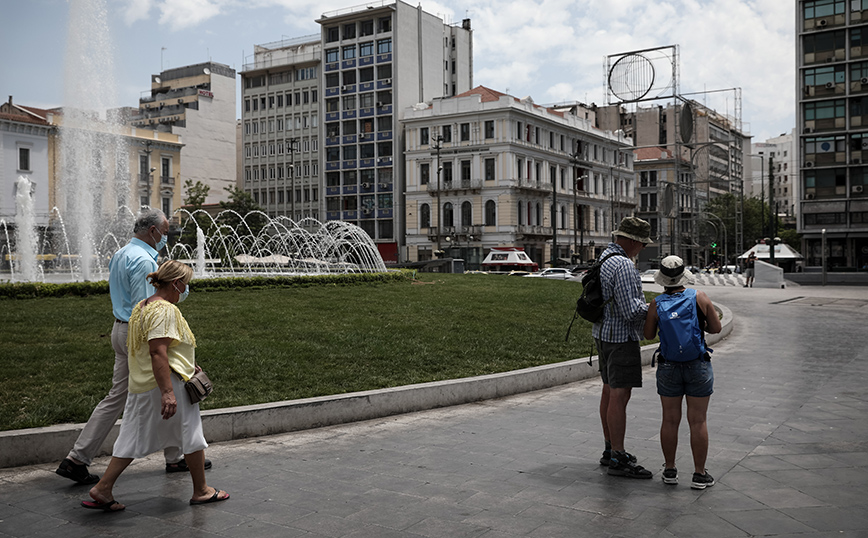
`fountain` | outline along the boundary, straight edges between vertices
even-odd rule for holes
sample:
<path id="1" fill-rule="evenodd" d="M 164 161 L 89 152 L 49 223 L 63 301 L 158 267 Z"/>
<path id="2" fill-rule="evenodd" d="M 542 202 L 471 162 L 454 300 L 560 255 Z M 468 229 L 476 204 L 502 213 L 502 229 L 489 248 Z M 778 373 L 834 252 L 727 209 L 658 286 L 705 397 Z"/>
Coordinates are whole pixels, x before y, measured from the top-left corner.
<path id="1" fill-rule="evenodd" d="M 108 259 L 131 238 L 134 216 L 130 176 L 130 148 L 118 116 L 108 113 L 109 108 L 117 106 L 111 44 L 108 31 L 107 0 L 78 0 L 69 3 L 70 15 L 65 70 L 64 108 L 54 119 L 59 126 L 59 157 L 55 204 L 50 213 L 50 226 L 38 241 L 29 181 L 25 178 L 19 179 L 14 243 L 7 223 L 0 220 L 0 253 L 9 256 L 12 281 L 67 281 L 107 279 Z M 375 244 L 362 229 L 344 222 L 321 222 L 308 218 L 297 223 L 285 217 L 271 218 L 259 211 L 242 216 L 228 209 L 213 217 L 203 210 L 176 212 L 182 221 L 180 241 L 173 234 L 168 257 L 184 260 L 194 266 L 196 278 L 215 276 L 312 274 L 386 271 L 385 266 Z"/>
<path id="2" fill-rule="evenodd" d="M 36 254 L 37 248 L 37 236 L 34 215 L 34 210 L 30 180 L 22 175 L 16 183 L 16 243 L 17 249 L 15 261 L 20 279 L 31 281 L 36 280 L 37 272 Z"/>

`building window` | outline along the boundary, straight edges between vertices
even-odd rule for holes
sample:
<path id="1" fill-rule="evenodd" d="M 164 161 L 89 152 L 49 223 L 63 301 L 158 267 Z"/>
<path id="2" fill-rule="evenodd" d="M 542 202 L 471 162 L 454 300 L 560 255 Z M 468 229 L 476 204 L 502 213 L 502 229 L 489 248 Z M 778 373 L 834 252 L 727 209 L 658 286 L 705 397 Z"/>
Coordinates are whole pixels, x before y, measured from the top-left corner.
<path id="1" fill-rule="evenodd" d="M 366 82 L 370 82 L 374 80 L 374 71 L 373 67 L 368 67 L 366 68 L 359 69 L 359 81 L 362 83 Z"/>
<path id="2" fill-rule="evenodd" d="M 392 52 L 392 42 L 390 37 L 385 39 L 381 39 L 377 41 L 377 54 L 387 54 Z"/>
<path id="3" fill-rule="evenodd" d="M 343 47 L 342 52 L 342 56 L 344 60 L 348 60 L 356 58 L 356 49 L 355 45 L 349 45 Z"/>
<path id="4" fill-rule="evenodd" d="M 489 121 L 485 121 L 484 126 L 484 135 L 486 139 L 494 138 L 494 121 L 490 120 Z"/>
<path id="5" fill-rule="evenodd" d="M 372 35 L 374 34 L 374 25 L 373 20 L 365 20 L 360 23 L 359 31 L 359 35 L 362 37 Z"/>
<path id="6" fill-rule="evenodd" d="M 442 165 L 442 178 L 445 183 L 451 183 L 453 178 L 452 173 L 452 162 L 443 162 Z"/>
<path id="7" fill-rule="evenodd" d="M 464 201 L 461 206 L 461 226 L 472 226 L 472 204 L 468 201 Z"/>
<path id="8" fill-rule="evenodd" d="M 349 24 L 345 24 L 343 28 L 343 39 L 352 39 L 356 37 L 356 26 L 354 22 Z"/>
<path id="9" fill-rule="evenodd" d="M 332 49 L 328 49 L 324 52 L 326 52 L 326 63 L 333 63 L 339 61 L 339 48 L 334 48 Z"/>
<path id="10" fill-rule="evenodd" d="M 373 42 L 365 42 L 360 44 L 359 49 L 359 56 L 364 57 L 373 56 L 374 46 Z"/>
<path id="11" fill-rule="evenodd" d="M 18 156 L 18 171 L 31 171 L 30 156 L 30 148 L 19 147 Z"/>
<path id="12" fill-rule="evenodd" d="M 420 166 L 420 185 L 427 185 L 430 180 L 430 163 L 422 163 Z"/>
<path id="13" fill-rule="evenodd" d="M 845 0 L 809 0 L 804 3 L 804 20 L 843 14 L 845 11 Z"/>
<path id="14" fill-rule="evenodd" d="M 332 42 L 339 41 L 340 38 L 339 33 L 339 29 L 336 25 L 335 27 L 330 27 L 326 28 L 326 42 Z"/>
<path id="15" fill-rule="evenodd" d="M 485 204 L 484 226 L 496 226 L 496 202 L 493 200 L 489 200 Z"/>
<path id="16" fill-rule="evenodd" d="M 422 204 L 420 208 L 420 228 L 428 228 L 431 226 L 430 211 L 430 204 Z"/>
<path id="17" fill-rule="evenodd" d="M 392 29 L 391 21 L 391 17 L 381 17 L 378 22 L 378 32 L 390 32 Z"/>
<path id="18" fill-rule="evenodd" d="M 442 126 L 442 134 L 443 142 L 451 142 L 452 140 L 452 134 L 451 125 L 446 125 Z"/>
<path id="19" fill-rule="evenodd" d="M 471 178 L 471 160 L 462 160 L 461 163 L 461 176 L 462 182 L 469 182 Z"/>
<path id="20" fill-rule="evenodd" d="M 425 145 L 429 144 L 429 128 L 427 127 L 424 127 L 420 128 L 420 143 L 421 145 Z"/>
<path id="21" fill-rule="evenodd" d="M 390 63 L 385 64 L 377 66 L 377 79 L 379 80 L 390 79 L 392 76 L 392 67 Z"/>
<path id="22" fill-rule="evenodd" d="M 495 158 L 487 158 L 484 162 L 484 172 L 485 176 L 484 177 L 486 181 L 491 181 L 495 180 Z"/>
<path id="23" fill-rule="evenodd" d="M 443 226 L 454 226 L 453 213 L 453 206 L 451 202 L 446 202 L 443 207 Z"/>
<path id="24" fill-rule="evenodd" d="M 170 216 L 171 216 L 172 212 L 171 205 L 171 197 L 163 197 L 162 200 L 162 210 L 165 215 Z"/>
<path id="25" fill-rule="evenodd" d="M 460 141 L 470 141 L 470 123 L 461 123 L 460 126 Z"/>

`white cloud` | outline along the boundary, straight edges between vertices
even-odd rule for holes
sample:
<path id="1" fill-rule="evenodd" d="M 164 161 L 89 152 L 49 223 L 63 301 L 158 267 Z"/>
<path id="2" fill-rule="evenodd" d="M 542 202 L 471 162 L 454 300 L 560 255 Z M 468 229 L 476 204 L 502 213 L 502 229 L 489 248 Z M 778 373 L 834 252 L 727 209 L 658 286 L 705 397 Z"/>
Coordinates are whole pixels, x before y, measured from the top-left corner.
<path id="1" fill-rule="evenodd" d="M 159 20 L 160 24 L 167 24 L 171 30 L 175 31 L 197 26 L 200 23 L 220 14 L 224 5 L 228 3 L 226 0 L 165 0 L 158 6 L 161 13 Z"/>
<path id="2" fill-rule="evenodd" d="M 130 25 L 140 20 L 145 20 L 149 17 L 149 13 L 154 4 L 153 0 L 127 0 L 127 5 L 125 11 L 124 9 L 123 18 L 125 24 Z"/>

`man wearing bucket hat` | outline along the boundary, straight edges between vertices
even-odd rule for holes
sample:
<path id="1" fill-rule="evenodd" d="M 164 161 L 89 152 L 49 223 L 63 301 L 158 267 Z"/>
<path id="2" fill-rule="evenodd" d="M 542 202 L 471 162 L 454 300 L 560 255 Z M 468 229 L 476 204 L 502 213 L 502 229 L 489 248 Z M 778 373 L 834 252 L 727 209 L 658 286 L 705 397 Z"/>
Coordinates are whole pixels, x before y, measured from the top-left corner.
<path id="1" fill-rule="evenodd" d="M 675 461 L 682 410 L 682 399 L 686 396 L 691 449 L 695 468 L 691 484 L 692 489 L 704 489 L 716 483 L 705 468 L 708 449 L 707 410 L 713 389 L 713 374 L 709 352 L 706 346 L 703 332 L 720 333 L 721 323 L 711 301 L 705 293 L 684 287 L 693 283 L 692 275 L 684 266 L 683 260 L 677 256 L 667 256 L 662 261 L 654 282 L 664 287 L 664 293 L 652 300 L 643 331 L 646 339 L 653 339 L 660 331 L 660 343 L 658 365 L 656 374 L 657 390 L 661 400 L 663 418 L 660 433 L 661 445 L 665 460 L 663 474 L 664 483 L 673 485 L 678 483 Z"/>
<path id="2" fill-rule="evenodd" d="M 607 303 L 602 319 L 594 324 L 592 332 L 599 352 L 599 364 L 603 386 L 600 404 L 600 411 L 605 447 L 600 463 L 608 466 L 608 475 L 647 479 L 653 474 L 636 463 L 636 458 L 625 451 L 624 442 L 626 430 L 626 409 L 633 387 L 642 387 L 641 356 L 639 343 L 642 338 L 642 329 L 648 307 L 643 293 L 640 275 L 632 259 L 652 240 L 650 236 L 651 228 L 649 223 L 636 217 L 625 217 L 614 232 L 615 238 L 601 254 L 600 280 L 604 299 Z"/>

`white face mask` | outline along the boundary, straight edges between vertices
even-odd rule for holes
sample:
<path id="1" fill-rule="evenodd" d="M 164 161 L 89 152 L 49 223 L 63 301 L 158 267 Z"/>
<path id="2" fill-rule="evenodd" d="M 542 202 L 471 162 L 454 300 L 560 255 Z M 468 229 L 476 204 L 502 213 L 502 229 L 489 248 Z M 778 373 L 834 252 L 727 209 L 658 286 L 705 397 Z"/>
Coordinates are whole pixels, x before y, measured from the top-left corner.
<path id="1" fill-rule="evenodd" d="M 162 250 L 166 245 L 167 244 L 168 236 L 167 234 L 162 234 L 161 232 L 161 236 L 160 238 L 156 243 L 155 247 L 154 247 L 158 252 Z"/>
<path id="2" fill-rule="evenodd" d="M 177 302 L 180 303 L 184 301 L 188 296 L 190 291 L 188 283 L 185 287 L 184 291 L 179 291 L 179 298 Z M 175 290 L 178 291 L 177 287 L 175 287 Z"/>

